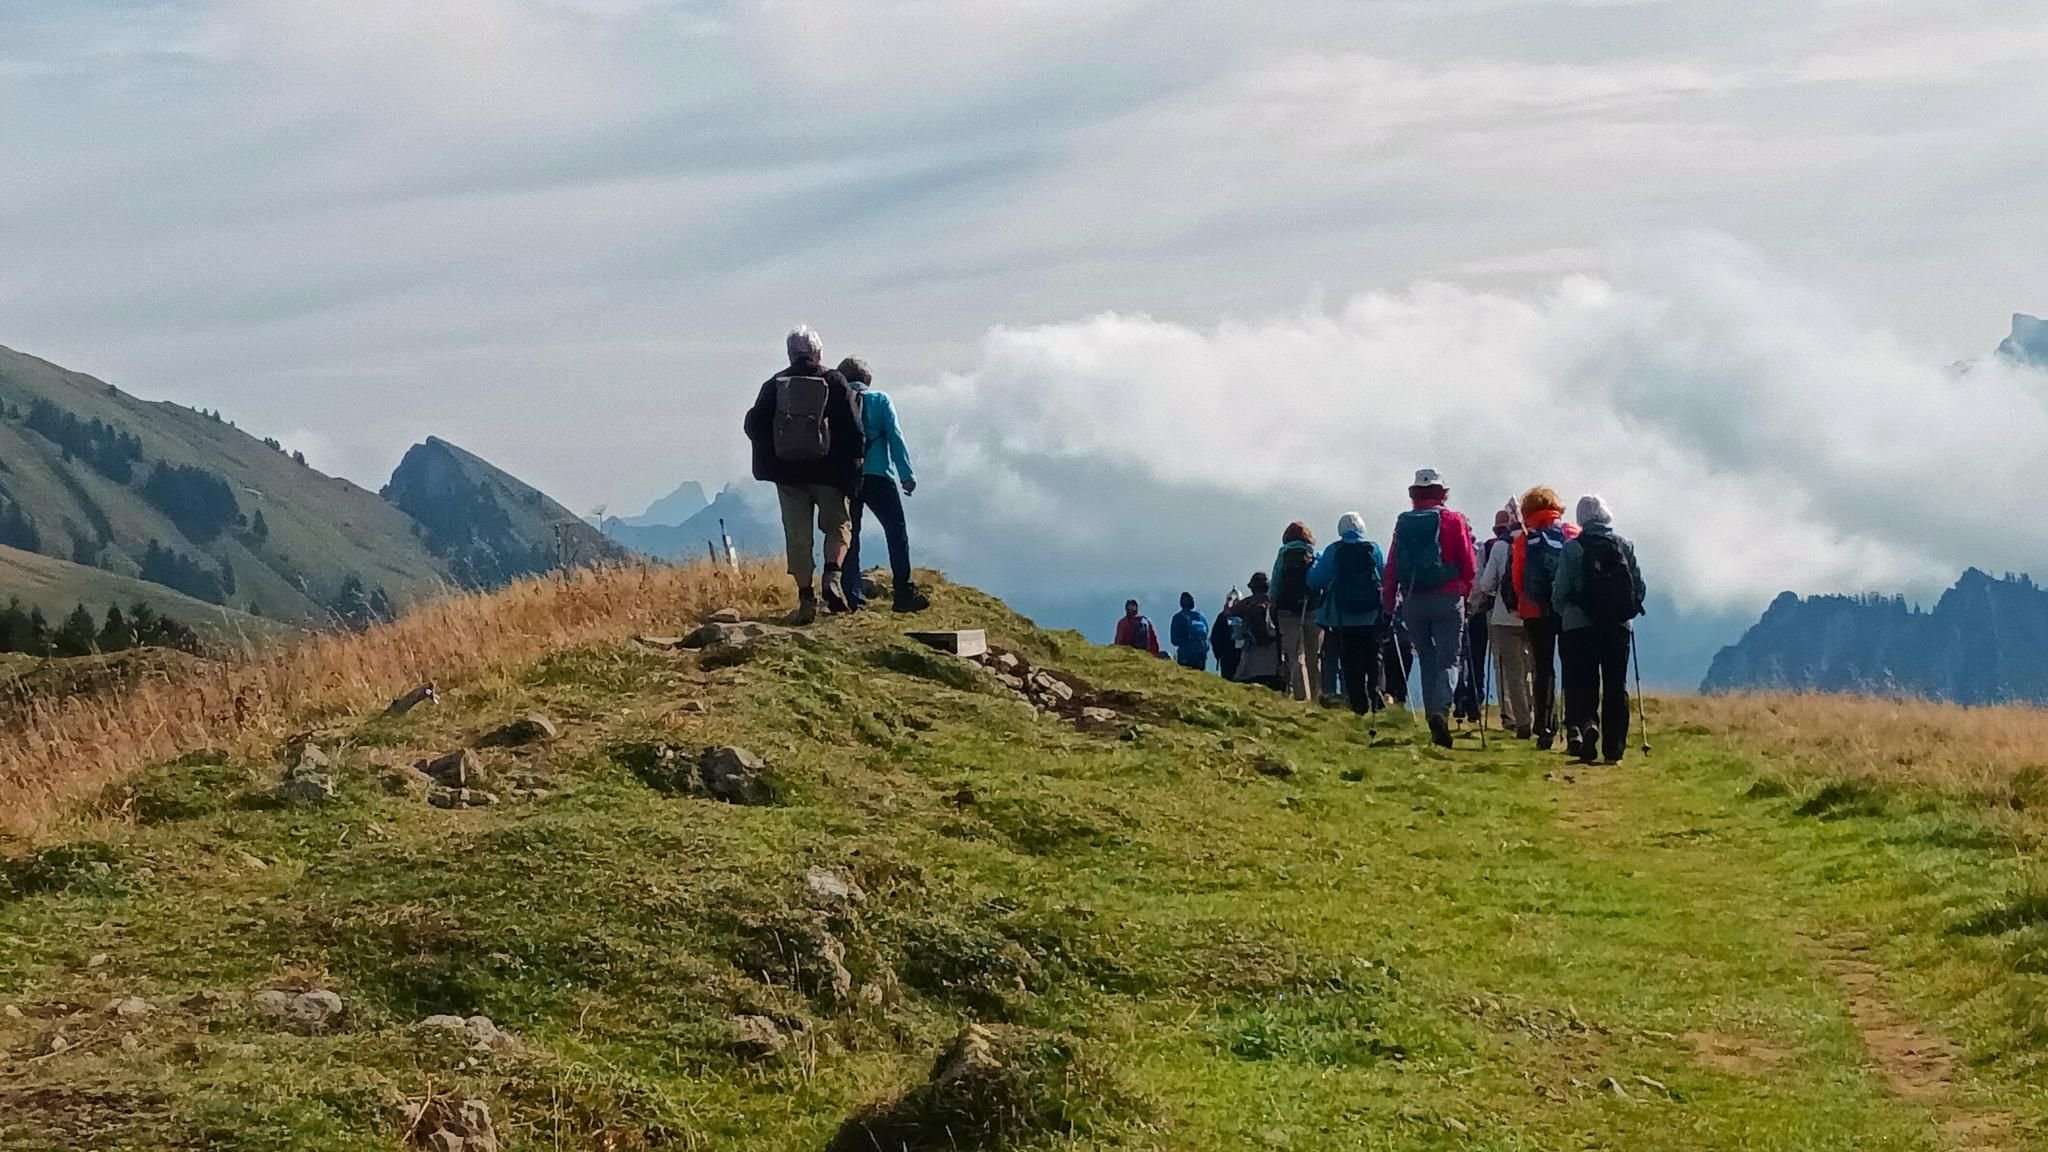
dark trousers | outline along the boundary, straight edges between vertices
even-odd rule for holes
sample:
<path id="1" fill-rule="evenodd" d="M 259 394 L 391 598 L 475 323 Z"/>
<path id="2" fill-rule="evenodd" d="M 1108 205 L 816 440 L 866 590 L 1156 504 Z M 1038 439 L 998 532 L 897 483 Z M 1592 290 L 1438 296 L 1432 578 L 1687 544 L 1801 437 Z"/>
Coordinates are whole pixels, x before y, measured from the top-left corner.
<path id="1" fill-rule="evenodd" d="M 1226 680 L 1235 681 L 1241 651 L 1233 644 L 1227 644 L 1222 647 L 1214 649 L 1220 674 Z"/>
<path id="2" fill-rule="evenodd" d="M 1468 620 L 1465 632 L 1465 651 L 1462 671 L 1457 691 L 1455 712 L 1460 718 L 1475 722 L 1479 720 L 1488 692 L 1488 633 L 1484 615 Z"/>
<path id="3" fill-rule="evenodd" d="M 1319 694 L 1323 696 L 1335 695 L 1342 690 L 1340 679 L 1342 652 L 1342 628 L 1325 628 L 1321 630 L 1320 677 Z"/>
<path id="4" fill-rule="evenodd" d="M 1532 728 L 1537 737 L 1553 737 L 1557 729 L 1556 704 L 1557 678 L 1557 654 L 1561 621 L 1555 615 L 1525 621 L 1525 631 L 1530 643 L 1532 676 L 1533 720 Z"/>
<path id="5" fill-rule="evenodd" d="M 857 491 L 851 501 L 851 541 L 842 566 L 842 587 L 849 602 L 857 604 L 865 602 L 860 551 L 865 512 L 871 511 L 884 530 L 895 592 L 901 594 L 912 586 L 907 526 L 900 490 L 893 477 L 869 474 L 863 476 Z"/>
<path id="6" fill-rule="evenodd" d="M 1407 706 L 1409 694 L 1409 674 L 1414 657 L 1414 649 L 1404 631 L 1397 629 L 1381 643 L 1381 668 L 1384 693 L 1395 703 Z"/>
<path id="7" fill-rule="evenodd" d="M 1380 646 L 1377 626 L 1348 626 L 1332 630 L 1338 641 L 1337 655 L 1345 697 L 1352 712 L 1359 714 L 1380 710 L 1383 701 L 1380 692 Z"/>
<path id="8" fill-rule="evenodd" d="M 1597 752 L 1607 759 L 1619 760 L 1627 747 L 1630 703 L 1627 684 L 1632 635 L 1627 625 L 1596 625 L 1563 633 L 1559 644 L 1563 660 L 1565 724 L 1569 739 L 1576 744 L 1589 728 L 1597 729 L 1601 745 Z M 1595 750 L 1589 747 L 1584 750 L 1589 757 Z"/>

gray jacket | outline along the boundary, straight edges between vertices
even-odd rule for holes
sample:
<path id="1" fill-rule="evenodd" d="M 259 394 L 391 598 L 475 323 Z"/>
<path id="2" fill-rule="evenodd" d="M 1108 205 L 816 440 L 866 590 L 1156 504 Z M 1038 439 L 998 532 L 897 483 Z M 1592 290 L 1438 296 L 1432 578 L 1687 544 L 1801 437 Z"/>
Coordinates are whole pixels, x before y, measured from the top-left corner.
<path id="1" fill-rule="evenodd" d="M 1567 632 L 1593 627 L 1593 622 L 1579 603 L 1584 562 L 1583 547 L 1579 538 L 1573 538 L 1564 545 L 1553 587 L 1552 603 L 1562 618 L 1562 630 Z M 1607 536 L 1614 539 L 1628 559 L 1633 576 L 1637 603 L 1644 602 L 1646 591 L 1640 568 L 1631 542 L 1613 531 L 1610 525 L 1596 523 L 1582 527 L 1581 537 L 1591 535 Z"/>

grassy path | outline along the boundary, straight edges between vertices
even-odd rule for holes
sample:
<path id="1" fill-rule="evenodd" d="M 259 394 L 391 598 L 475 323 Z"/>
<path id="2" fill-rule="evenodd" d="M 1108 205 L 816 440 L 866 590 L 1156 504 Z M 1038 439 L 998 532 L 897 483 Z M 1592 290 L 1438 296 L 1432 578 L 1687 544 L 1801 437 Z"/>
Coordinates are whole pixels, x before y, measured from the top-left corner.
<path id="1" fill-rule="evenodd" d="M 946 588 L 933 623 L 990 624 L 999 641 L 1094 684 L 1142 724 L 1127 740 L 1034 715 L 960 663 L 904 646 L 886 616 L 843 621 L 709 669 L 689 657 L 605 641 L 559 652 L 402 719 L 346 718 L 332 736 L 341 794 L 317 808 L 279 805 L 273 751 L 204 758 L 147 772 L 115 796 L 121 814 L 0 878 L 0 1108 L 0 1149 L 385 1149 L 400 1139 L 409 1107 L 432 1093 L 489 1101 L 507 1149 L 821 1149 L 854 1110 L 923 1080 L 934 1053 L 968 1020 L 1003 1026 L 1054 1052 L 1059 1124 L 1010 1148 L 1387 1149 L 2002 1152 L 2039 1146 L 2042 1024 L 2004 934 L 2033 932 L 2029 911 L 1980 934 L 1957 930 L 2025 888 L 2025 871 L 1962 812 L 1841 791 L 1783 792 L 1704 732 L 1661 733 L 1655 762 L 1583 770 L 1524 747 L 1429 749 L 1402 723 L 1372 739 L 1357 720 L 1039 633 L 973 594 Z M 562 723 L 554 744 L 485 754 L 486 779 L 529 790 L 494 807 L 447 813 L 380 785 L 394 767 L 461 745 L 530 708 Z M 731 742 L 759 751 L 779 778 L 780 804 L 740 808 L 677 792 L 659 749 Z M 287 1029 L 251 1008 L 258 989 L 334 988 L 348 1005 L 338 1024 Z M 419 1025 L 438 1013 L 488 1015 L 519 1042 L 482 1052 Z M 767 1057 L 733 1046 L 734 1016 L 770 1018 L 796 1039 Z M 859 881 L 859 909 L 820 912 L 805 875 L 815 867 Z M 844 989 L 818 977 L 831 948 L 849 971 Z M 103 1005 L 146 997 L 149 1013 L 125 1019 Z"/>

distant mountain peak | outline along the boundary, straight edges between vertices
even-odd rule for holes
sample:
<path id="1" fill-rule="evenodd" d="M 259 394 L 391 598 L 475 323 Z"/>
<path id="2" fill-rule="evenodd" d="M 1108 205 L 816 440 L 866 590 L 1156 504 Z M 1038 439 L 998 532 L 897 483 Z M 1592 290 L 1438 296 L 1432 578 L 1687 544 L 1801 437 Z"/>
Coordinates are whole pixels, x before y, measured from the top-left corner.
<path id="1" fill-rule="evenodd" d="M 682 483 L 670 493 L 652 502 L 644 512 L 638 515 L 620 518 L 622 523 L 635 527 L 678 526 L 704 510 L 710 502 L 701 483 L 691 479 Z"/>
<path id="2" fill-rule="evenodd" d="M 2048 321 L 2023 313 L 2015 313 L 2012 318 L 2011 334 L 1998 345 L 1997 353 L 2002 357 L 2023 364 L 2048 367 Z"/>

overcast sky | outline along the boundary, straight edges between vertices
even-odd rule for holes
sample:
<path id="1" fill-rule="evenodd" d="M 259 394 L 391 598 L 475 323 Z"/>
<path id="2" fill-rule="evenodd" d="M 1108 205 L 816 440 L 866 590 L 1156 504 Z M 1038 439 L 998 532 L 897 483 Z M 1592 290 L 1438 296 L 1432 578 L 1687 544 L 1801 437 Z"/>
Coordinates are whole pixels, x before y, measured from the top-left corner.
<path id="1" fill-rule="evenodd" d="M 1362 509 L 1383 527 L 1409 469 L 1434 464 L 1476 509 L 1535 479 L 1604 489 L 1686 599 L 1721 608 L 1785 587 L 1936 586 L 1964 564 L 2048 568 L 2048 529 L 2026 499 L 2048 464 L 2048 383 L 1994 366 L 1957 377 L 1946 366 L 1990 351 L 2014 310 L 2048 311 L 2048 13 L 2038 1 L 1289 0 L 1283 5 L 1125 0 L 351 0 L 5 0 L 0 18 L 0 342 L 154 395 L 219 409 L 374 488 L 410 442 L 437 433 L 494 460 L 572 504 L 634 511 L 687 477 L 715 483 L 744 471 L 737 419 L 795 321 L 820 328 L 830 355 L 865 354 L 924 442 L 933 546 L 960 565 L 1115 581 L 1156 555 L 1208 578 L 1248 569 L 1278 516 Z M 1004 547 L 976 543 L 982 524 L 1002 525 Z"/>

